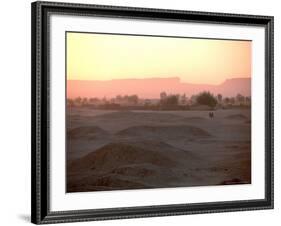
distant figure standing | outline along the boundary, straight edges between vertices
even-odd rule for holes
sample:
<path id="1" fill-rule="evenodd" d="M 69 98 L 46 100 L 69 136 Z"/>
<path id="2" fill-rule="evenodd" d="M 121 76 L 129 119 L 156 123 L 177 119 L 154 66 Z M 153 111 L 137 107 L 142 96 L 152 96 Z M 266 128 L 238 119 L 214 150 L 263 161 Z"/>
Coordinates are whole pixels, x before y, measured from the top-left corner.
<path id="1" fill-rule="evenodd" d="M 209 116 L 211 119 L 214 118 L 214 113 L 213 112 L 209 112 Z"/>

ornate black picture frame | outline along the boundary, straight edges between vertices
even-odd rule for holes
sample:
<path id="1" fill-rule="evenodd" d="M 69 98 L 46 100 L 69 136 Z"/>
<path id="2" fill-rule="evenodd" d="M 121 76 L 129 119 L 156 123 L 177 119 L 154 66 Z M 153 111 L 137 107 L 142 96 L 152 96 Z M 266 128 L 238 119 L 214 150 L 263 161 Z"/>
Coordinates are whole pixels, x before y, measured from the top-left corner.
<path id="1" fill-rule="evenodd" d="M 34 2 L 32 5 L 32 170 L 32 201 L 31 218 L 32 222 L 37 224 L 100 220 L 177 215 L 250 210 L 270 209 L 273 208 L 273 92 L 273 17 L 269 16 L 246 15 L 204 12 L 184 11 L 160 9 L 136 8 L 109 6 L 48 2 Z M 52 125 L 49 120 L 50 106 L 50 69 L 50 58 L 49 60 L 50 48 L 49 44 L 50 34 L 49 30 L 50 22 L 50 15 L 54 14 L 59 15 L 86 15 L 90 17 L 100 16 L 101 17 L 138 19 L 162 21 L 172 21 L 184 23 L 188 22 L 233 25 L 241 25 L 249 27 L 254 26 L 265 28 L 265 70 L 264 74 L 265 78 L 265 109 L 259 109 L 265 112 L 265 148 L 265 153 L 264 157 L 265 165 L 265 190 L 264 199 L 258 199 L 194 203 L 133 207 L 106 208 L 78 210 L 52 211 L 50 207 L 50 144 L 52 141 L 49 136 Z"/>

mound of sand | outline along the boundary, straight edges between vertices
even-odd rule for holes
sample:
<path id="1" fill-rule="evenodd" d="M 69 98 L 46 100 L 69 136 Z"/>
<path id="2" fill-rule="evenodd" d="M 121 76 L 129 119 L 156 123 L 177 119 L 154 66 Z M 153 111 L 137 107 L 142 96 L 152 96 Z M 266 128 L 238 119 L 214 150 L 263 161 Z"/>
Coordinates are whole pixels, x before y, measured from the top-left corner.
<path id="1" fill-rule="evenodd" d="M 88 176 L 86 177 L 81 180 L 81 179 L 70 180 L 68 183 L 67 192 L 75 192 L 80 191 L 78 192 L 97 191 L 113 190 L 134 189 L 148 188 L 152 187 L 148 184 L 145 184 L 145 183 L 138 180 L 135 180 L 131 178 L 127 178 L 121 175 L 115 174 L 107 174 L 98 177 L 92 176 L 94 175 Z"/>
<path id="2" fill-rule="evenodd" d="M 188 123 L 197 122 L 195 123 L 202 122 L 203 122 L 207 119 L 202 117 L 197 116 L 199 117 L 186 117 L 181 120 L 184 122 L 190 122 Z"/>
<path id="3" fill-rule="evenodd" d="M 243 120 L 248 119 L 245 115 L 241 114 L 234 114 L 232 115 L 227 116 L 224 118 L 228 119 L 239 120 Z"/>
<path id="4" fill-rule="evenodd" d="M 128 165 L 137 164 L 150 164 L 156 166 L 172 167 L 176 165 L 183 157 L 188 157 L 188 152 L 180 149 L 175 148 L 163 142 L 159 142 L 147 141 L 148 142 L 130 143 L 122 142 L 110 143 L 87 155 L 86 156 L 74 161 L 70 166 L 70 171 L 85 170 L 112 171 L 117 168 Z M 194 157 L 191 154 L 190 159 Z"/>
<path id="5" fill-rule="evenodd" d="M 97 120 L 114 122 L 115 121 L 123 120 L 128 121 L 135 121 L 133 122 L 142 121 L 146 122 L 149 121 L 156 121 L 158 122 L 165 121 L 163 122 L 181 120 L 183 117 L 174 114 L 168 113 L 161 113 L 145 112 L 141 112 L 121 111 L 117 111 L 119 112 L 114 112 L 96 116 L 95 119 Z"/>
<path id="6" fill-rule="evenodd" d="M 147 187 L 145 184 L 131 180 L 124 178 L 121 177 L 117 175 L 107 175 L 100 177 L 90 184 L 98 188 L 101 186 L 103 187 L 108 189 L 108 187 L 112 189 L 124 189 L 124 187 L 132 188 L 136 189 L 140 188 Z"/>
<path id="7" fill-rule="evenodd" d="M 127 165 L 121 166 L 112 170 L 111 173 L 113 174 L 126 175 L 130 176 L 134 176 L 138 175 L 140 177 L 144 177 L 154 175 L 158 168 L 151 164 L 129 164 Z"/>
<path id="8" fill-rule="evenodd" d="M 210 137 L 211 135 L 206 131 L 200 128 L 194 126 L 184 125 L 178 125 L 172 126 L 174 125 L 168 126 L 135 126 L 119 131 L 116 135 L 128 137 L 145 137 L 149 139 L 163 140 L 168 139 L 187 138 L 185 139 L 203 138 Z"/>
<path id="9" fill-rule="evenodd" d="M 83 191 L 104 190 L 127 189 L 131 189 L 155 187 L 163 185 L 167 186 L 179 183 L 186 175 L 183 174 L 183 169 L 187 166 L 194 167 L 198 159 L 197 157 L 187 151 L 181 150 L 163 142 L 147 141 L 142 141 L 144 142 L 128 143 L 122 142 L 110 143 L 77 160 L 72 161 L 68 166 L 68 191 Z"/>
<path id="10" fill-rule="evenodd" d="M 67 133 L 68 139 L 92 139 L 105 137 L 109 134 L 106 131 L 97 126 L 81 126 L 83 127 L 79 127 L 72 129 L 70 129 Z"/>

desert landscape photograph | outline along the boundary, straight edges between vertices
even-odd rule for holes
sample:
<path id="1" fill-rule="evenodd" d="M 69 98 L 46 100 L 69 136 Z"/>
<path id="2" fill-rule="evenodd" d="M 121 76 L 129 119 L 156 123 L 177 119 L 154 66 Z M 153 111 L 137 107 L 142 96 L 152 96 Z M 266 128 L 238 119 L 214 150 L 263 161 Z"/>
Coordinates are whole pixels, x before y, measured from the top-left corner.
<path id="1" fill-rule="evenodd" d="M 179 37 L 150 36 L 140 35 L 67 32 L 66 37 L 66 155 L 66 192 L 87 192 L 138 189 L 169 188 L 199 186 L 222 186 L 251 184 L 251 44 L 250 40 L 233 40 Z"/>

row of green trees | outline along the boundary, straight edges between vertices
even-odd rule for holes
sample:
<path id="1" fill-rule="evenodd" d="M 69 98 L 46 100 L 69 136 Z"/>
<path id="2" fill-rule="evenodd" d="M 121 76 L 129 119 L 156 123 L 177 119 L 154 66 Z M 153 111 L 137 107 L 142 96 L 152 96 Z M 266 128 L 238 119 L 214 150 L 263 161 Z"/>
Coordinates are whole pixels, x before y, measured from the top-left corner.
<path id="1" fill-rule="evenodd" d="M 139 97 L 136 95 L 127 95 L 121 96 L 123 95 L 118 95 L 114 98 L 108 99 L 105 97 L 100 99 L 98 98 L 89 98 L 83 97 L 85 98 L 78 97 L 74 99 L 69 99 L 67 100 L 69 105 L 76 105 L 74 104 L 83 105 L 95 104 L 104 103 L 110 103 L 114 102 L 118 103 L 125 102 L 132 104 L 137 104 L 139 101 Z"/>
<path id="2" fill-rule="evenodd" d="M 232 98 L 227 97 L 223 98 L 221 94 L 215 96 L 207 90 L 196 95 L 191 96 L 190 99 L 192 102 L 201 105 L 206 105 L 213 108 L 219 104 L 234 104 L 235 102 L 242 103 L 250 103 L 250 97 L 245 97 L 238 93 L 236 97 L 230 97 Z M 79 104 L 77 105 L 106 104 L 120 104 L 125 103 L 129 104 L 134 105 L 138 104 L 140 100 L 138 95 L 118 95 L 114 98 L 108 99 L 104 97 L 103 99 L 95 98 L 84 98 L 78 97 L 74 99 L 68 99 L 68 104 L 72 105 Z M 167 95 L 166 92 L 160 93 L 160 98 L 159 105 L 165 107 L 175 107 L 181 105 L 187 105 L 187 99 L 186 95 L 173 94 Z"/>
<path id="3" fill-rule="evenodd" d="M 214 95 L 207 91 L 206 91 L 199 93 L 196 97 L 196 102 L 201 105 L 206 105 L 213 108 L 214 107 L 216 106 L 218 102 Z M 168 95 L 164 94 L 166 93 L 161 93 L 160 96 L 160 105 L 165 106 L 172 107 L 170 106 L 175 106 L 179 105 L 180 97 L 180 95 L 173 95 L 175 94 Z"/>
<path id="4" fill-rule="evenodd" d="M 218 101 L 217 100 L 214 96 L 214 95 L 209 92 L 204 92 L 200 93 L 197 97 L 197 103 L 202 105 L 206 105 L 212 108 L 213 108 L 217 105 Z"/>

